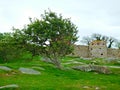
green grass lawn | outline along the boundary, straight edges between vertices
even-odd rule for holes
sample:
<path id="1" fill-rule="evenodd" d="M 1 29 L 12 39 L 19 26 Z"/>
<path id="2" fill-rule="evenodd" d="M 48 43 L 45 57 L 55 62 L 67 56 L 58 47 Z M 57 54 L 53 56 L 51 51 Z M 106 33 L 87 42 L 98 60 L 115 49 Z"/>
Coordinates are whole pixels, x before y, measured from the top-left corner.
<path id="1" fill-rule="evenodd" d="M 19 88 L 16 90 L 96 90 L 96 89 L 98 86 L 100 90 L 119 90 L 120 88 L 120 69 L 116 68 L 117 69 L 110 69 L 114 72 L 113 73 L 108 75 L 96 73 L 94 72 L 85 72 L 73 70 L 72 69 L 66 70 L 61 70 L 57 69 L 51 64 L 43 62 L 37 59 L 36 60 L 30 61 L 25 61 L 9 63 L 1 64 L 0 65 L 2 65 L 10 67 L 15 70 L 8 72 L 6 72 L 2 70 L 0 70 L 0 86 L 2 86 L 10 84 L 15 84 L 19 85 Z M 32 67 L 34 66 L 39 66 L 45 69 L 46 70 L 41 70 L 40 69 L 41 75 L 28 75 L 20 73 L 18 70 L 19 67 Z M 67 61 L 77 59 L 78 61 L 78 58 L 65 57 L 63 60 L 63 63 L 67 62 Z M 66 61 L 64 61 L 65 59 Z M 67 67 L 66 65 L 65 67 Z"/>

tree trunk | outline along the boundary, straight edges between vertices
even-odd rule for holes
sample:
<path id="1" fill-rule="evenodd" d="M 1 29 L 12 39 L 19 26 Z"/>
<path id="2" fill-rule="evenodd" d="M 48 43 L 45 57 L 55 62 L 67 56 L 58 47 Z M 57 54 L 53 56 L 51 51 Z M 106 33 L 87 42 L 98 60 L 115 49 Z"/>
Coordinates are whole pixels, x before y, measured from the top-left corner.
<path id="1" fill-rule="evenodd" d="M 54 62 L 55 66 L 59 69 L 62 69 L 61 64 L 59 60 L 55 60 Z"/>
<path id="2" fill-rule="evenodd" d="M 110 42 L 108 46 L 108 48 L 111 48 L 113 42 Z"/>
<path id="3" fill-rule="evenodd" d="M 45 56 L 44 59 L 46 60 L 43 60 L 51 63 L 55 65 L 57 67 L 55 68 L 62 69 L 61 62 L 60 63 L 60 58 L 55 55 L 54 55 L 50 57 Z"/>
<path id="4" fill-rule="evenodd" d="M 55 57 L 54 57 L 52 61 L 55 66 L 59 69 L 62 69 L 61 64 L 59 58 Z"/>

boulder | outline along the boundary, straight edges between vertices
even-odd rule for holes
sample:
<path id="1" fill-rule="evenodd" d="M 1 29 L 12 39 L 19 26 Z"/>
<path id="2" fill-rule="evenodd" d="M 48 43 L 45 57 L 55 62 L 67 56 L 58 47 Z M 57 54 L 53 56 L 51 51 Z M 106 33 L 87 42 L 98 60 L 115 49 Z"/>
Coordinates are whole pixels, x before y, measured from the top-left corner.
<path id="1" fill-rule="evenodd" d="M 15 84 L 10 84 L 12 85 L 0 86 L 0 89 L 4 89 L 7 90 L 5 89 L 10 90 L 8 89 L 12 90 L 11 89 L 13 90 L 14 87 L 14 89 L 19 87 L 19 86 Z"/>
<path id="2" fill-rule="evenodd" d="M 34 75 L 40 75 L 41 73 L 39 71 L 29 68 L 20 67 L 19 70 L 21 73 Z"/>
<path id="3" fill-rule="evenodd" d="M 12 69 L 6 66 L 0 66 L 0 69 L 6 71 L 11 71 Z"/>
<path id="4" fill-rule="evenodd" d="M 41 67 L 33 66 L 35 67 L 31 67 L 34 69 L 43 70 L 44 72 L 45 69 Z"/>
<path id="5" fill-rule="evenodd" d="M 87 72 L 93 71 L 105 74 L 110 74 L 111 72 L 108 68 L 104 66 L 94 65 L 82 65 L 80 66 L 74 66 L 73 69 L 78 70 L 84 71 Z"/>

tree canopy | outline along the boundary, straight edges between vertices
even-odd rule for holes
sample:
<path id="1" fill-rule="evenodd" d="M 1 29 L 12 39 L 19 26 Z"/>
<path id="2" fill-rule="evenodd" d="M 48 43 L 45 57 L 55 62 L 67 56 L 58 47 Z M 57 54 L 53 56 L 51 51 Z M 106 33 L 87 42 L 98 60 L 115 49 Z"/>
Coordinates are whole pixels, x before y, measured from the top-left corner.
<path id="1" fill-rule="evenodd" d="M 41 19 L 35 18 L 34 19 L 30 18 L 30 23 L 21 30 L 18 30 L 20 34 L 17 34 L 17 38 L 21 33 L 24 38 L 19 38 L 24 40 L 21 41 L 25 41 L 25 45 L 31 46 L 30 47 L 30 48 L 26 50 L 28 50 L 33 53 L 41 55 L 48 59 L 59 68 L 61 68 L 60 62 L 60 58 L 72 52 L 73 46 L 73 45 L 77 40 L 77 31 L 78 31 L 76 26 L 71 22 L 69 18 L 65 18 L 65 20 L 61 14 L 57 15 L 56 13 L 49 10 L 50 11 L 45 11 L 45 13 L 41 15 Z M 26 48 L 28 48 L 27 46 Z"/>

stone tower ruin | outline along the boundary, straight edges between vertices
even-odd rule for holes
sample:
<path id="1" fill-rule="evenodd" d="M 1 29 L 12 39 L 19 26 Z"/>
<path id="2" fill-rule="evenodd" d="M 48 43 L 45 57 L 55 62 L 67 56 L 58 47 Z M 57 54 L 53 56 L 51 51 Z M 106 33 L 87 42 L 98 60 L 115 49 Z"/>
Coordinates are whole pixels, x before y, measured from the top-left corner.
<path id="1" fill-rule="evenodd" d="M 107 56 L 107 49 L 106 42 L 104 41 L 99 40 L 95 40 L 91 42 L 89 46 L 89 48 L 90 54 L 89 52 L 90 55 L 88 56 L 93 57 L 102 58 L 106 58 Z"/>

